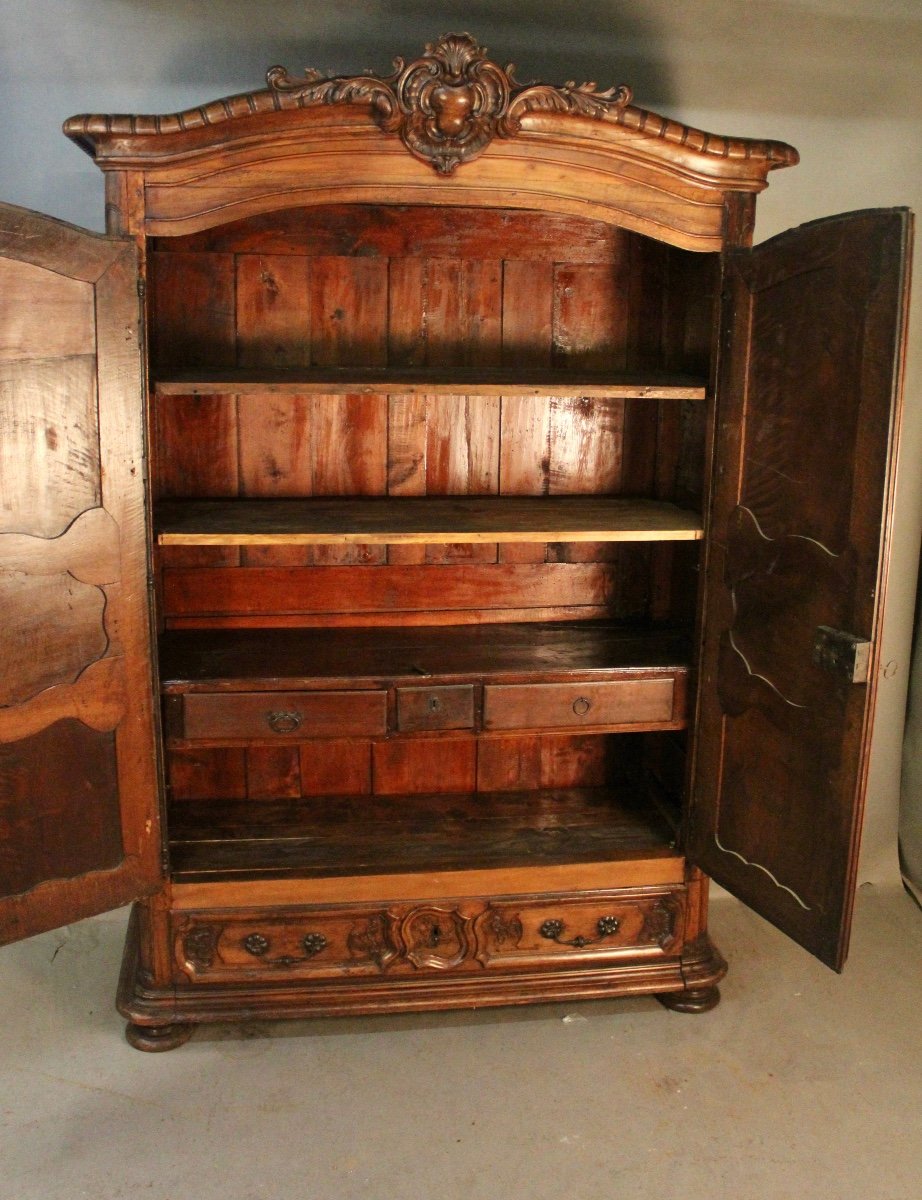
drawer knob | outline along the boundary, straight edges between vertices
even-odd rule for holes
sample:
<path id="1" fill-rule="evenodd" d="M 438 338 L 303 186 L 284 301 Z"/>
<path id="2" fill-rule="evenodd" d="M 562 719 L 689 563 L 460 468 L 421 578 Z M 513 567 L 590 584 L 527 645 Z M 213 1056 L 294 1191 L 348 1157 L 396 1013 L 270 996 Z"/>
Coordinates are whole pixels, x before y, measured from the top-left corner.
<path id="1" fill-rule="evenodd" d="M 248 935 L 243 939 L 243 946 L 246 951 L 252 955 L 257 957 L 261 957 L 267 953 L 270 947 L 269 939 L 260 933 L 256 932 Z"/>
<path id="2" fill-rule="evenodd" d="M 574 702 L 572 706 L 573 711 L 577 716 L 582 716 L 589 712 L 592 706 L 591 700 L 585 697 L 579 697 Z"/>
<path id="3" fill-rule="evenodd" d="M 559 944 L 581 948 L 594 944 L 617 933 L 620 927 L 620 920 L 613 916 L 602 916 L 596 923 L 597 937 L 589 938 L 579 935 L 571 939 L 564 939 L 565 923 L 562 919 L 549 919 L 543 922 L 539 929 L 540 936 Z"/>
<path id="4" fill-rule="evenodd" d="M 293 732 L 301 726 L 303 719 L 303 714 L 298 711 L 274 711 L 266 714 L 266 719 L 269 726 L 275 733 L 284 734 Z"/>
<path id="5" fill-rule="evenodd" d="M 327 940 L 324 935 L 316 932 L 312 932 L 305 935 L 302 941 L 303 947 L 308 958 L 312 957 L 322 951 L 327 946 Z"/>

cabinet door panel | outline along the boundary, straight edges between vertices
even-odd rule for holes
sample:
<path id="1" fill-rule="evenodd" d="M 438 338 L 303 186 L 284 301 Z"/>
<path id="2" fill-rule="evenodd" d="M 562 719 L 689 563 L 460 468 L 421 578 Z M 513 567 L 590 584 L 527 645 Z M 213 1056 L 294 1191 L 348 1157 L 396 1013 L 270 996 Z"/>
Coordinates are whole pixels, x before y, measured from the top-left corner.
<path id="1" fill-rule="evenodd" d="M 721 884 L 828 964 L 840 970 L 847 951 L 876 677 L 875 646 L 883 598 L 902 342 L 904 338 L 910 217 L 904 210 L 870 210 L 814 222 L 750 250 L 731 251 L 725 265 L 714 502 L 710 516 L 703 648 L 688 855 Z M 868 682 L 859 682 L 819 661 L 815 646 L 824 627 L 871 643 Z"/>
<path id="2" fill-rule="evenodd" d="M 117 906 L 155 889 L 160 875 L 158 788 L 155 763 L 143 453 L 136 252 L 132 244 L 94 235 L 11 206 L 0 206 L 0 646 L 0 944 Z"/>

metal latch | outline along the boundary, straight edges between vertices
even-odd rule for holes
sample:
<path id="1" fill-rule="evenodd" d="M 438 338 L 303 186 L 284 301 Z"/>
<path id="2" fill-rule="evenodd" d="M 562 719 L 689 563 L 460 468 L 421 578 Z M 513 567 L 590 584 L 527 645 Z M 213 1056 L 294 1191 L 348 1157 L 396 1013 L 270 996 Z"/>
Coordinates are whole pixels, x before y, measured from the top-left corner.
<path id="1" fill-rule="evenodd" d="M 866 683 L 868 679 L 871 647 L 871 642 L 860 638 L 852 634 L 825 626 L 819 626 L 816 631 L 813 646 L 813 661 L 830 672 L 852 683 Z"/>

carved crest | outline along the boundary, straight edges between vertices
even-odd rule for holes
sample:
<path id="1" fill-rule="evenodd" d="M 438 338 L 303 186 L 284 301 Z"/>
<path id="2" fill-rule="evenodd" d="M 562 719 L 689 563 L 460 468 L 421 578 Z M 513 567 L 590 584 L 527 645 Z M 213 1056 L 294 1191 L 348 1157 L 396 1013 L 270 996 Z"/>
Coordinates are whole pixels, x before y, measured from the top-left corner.
<path id="1" fill-rule="evenodd" d="M 443 174 L 451 174 L 459 163 L 476 159 L 496 137 L 510 138 L 520 130 L 522 115 L 538 109 L 600 118 L 629 104 L 631 92 L 624 84 L 600 92 L 594 83 L 567 82 L 561 86 L 517 83 L 512 63 L 503 68 L 487 58 L 487 52 L 470 34 L 449 34 L 426 46 L 424 55 L 407 64 L 400 57 L 394 61 L 394 74 L 384 77 L 369 72 L 361 76 L 327 78 L 310 68 L 302 78 L 292 77 L 284 67 L 272 67 L 266 76 L 270 90 L 297 95 L 301 106 L 341 103 L 368 103 L 382 131 L 398 134 L 411 153 Z"/>

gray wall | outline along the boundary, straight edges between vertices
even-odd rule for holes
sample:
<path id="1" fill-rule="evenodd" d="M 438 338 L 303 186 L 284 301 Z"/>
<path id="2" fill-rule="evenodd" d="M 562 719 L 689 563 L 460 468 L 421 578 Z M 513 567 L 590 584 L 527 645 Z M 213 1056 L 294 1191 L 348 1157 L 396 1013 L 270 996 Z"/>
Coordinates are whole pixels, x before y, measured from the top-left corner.
<path id="1" fill-rule="evenodd" d="M 802 166 L 776 175 L 759 203 L 758 240 L 799 222 L 855 207 L 922 204 L 922 5 L 916 0 L 543 0 L 531 3 L 422 0 L 313 0 L 0 0 L 0 198 L 101 229 L 103 184 L 95 166 L 59 134 L 63 118 L 80 111 L 166 112 L 260 85 L 267 67 L 279 62 L 294 70 L 311 65 L 333 73 L 387 67 L 394 53 L 415 54 L 425 41 L 445 31 L 470 30 L 501 60 L 518 62 L 521 78 L 579 79 L 631 83 L 639 103 L 715 132 L 786 139 L 801 150 Z M 919 462 L 922 427 L 922 326 L 917 316 L 911 334 L 904 450 L 899 489 L 894 565 L 882 660 L 896 663 L 895 675 L 881 683 L 861 879 L 895 880 L 900 758 L 922 497 Z M 922 871 L 922 772 L 912 773 L 905 822 L 916 830 L 908 854 Z"/>

